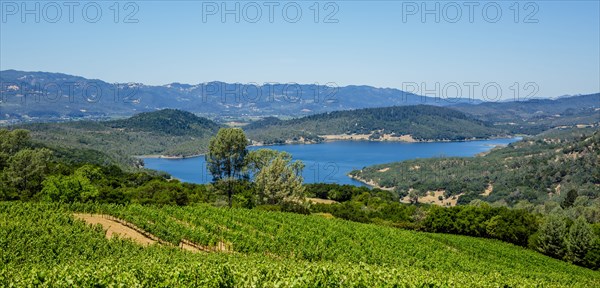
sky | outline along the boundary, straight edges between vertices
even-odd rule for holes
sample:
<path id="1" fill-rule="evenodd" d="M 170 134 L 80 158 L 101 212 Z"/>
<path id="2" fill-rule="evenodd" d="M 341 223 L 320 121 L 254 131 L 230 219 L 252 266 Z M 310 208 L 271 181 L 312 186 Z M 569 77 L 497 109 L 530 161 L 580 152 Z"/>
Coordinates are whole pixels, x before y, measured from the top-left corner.
<path id="1" fill-rule="evenodd" d="M 480 99 L 522 97 L 549 97 L 600 92 L 600 1 L 481 1 L 459 2 L 437 1 L 256 1 L 132 1 L 58 2 L 0 0 L 0 70 L 15 70 L 58 72 L 118 83 L 135 82 L 151 85 L 162 85 L 174 82 L 194 84 L 215 81 L 246 83 L 315 83 L 341 86 L 356 85 L 397 88 L 424 95 L 469 94 Z"/>

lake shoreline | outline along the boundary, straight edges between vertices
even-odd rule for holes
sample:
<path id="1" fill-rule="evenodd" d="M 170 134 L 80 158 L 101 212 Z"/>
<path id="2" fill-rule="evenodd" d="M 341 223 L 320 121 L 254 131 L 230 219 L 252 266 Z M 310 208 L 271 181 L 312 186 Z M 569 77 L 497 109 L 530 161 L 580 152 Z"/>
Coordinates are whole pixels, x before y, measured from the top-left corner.
<path id="1" fill-rule="evenodd" d="M 350 174 L 347 174 L 346 176 L 353 180 L 360 182 L 370 187 L 371 188 L 383 190 L 392 191 L 394 190 L 394 187 L 388 188 L 390 187 L 383 187 L 379 185 L 375 182 L 371 180 L 372 181 L 368 181 L 365 179 L 361 178 L 357 176 L 354 176 Z"/>
<path id="2" fill-rule="evenodd" d="M 419 158 L 427 158 L 444 156 L 451 157 L 474 157 L 481 152 L 487 151 L 498 145 L 508 144 L 516 141 L 520 138 L 506 138 L 501 140 L 473 141 L 426 143 L 420 143 L 416 145 L 408 145 L 399 142 L 363 141 L 354 142 L 346 141 L 336 141 L 324 142 L 319 145 L 306 145 L 302 144 L 288 145 L 274 145 L 270 147 L 263 147 L 279 151 L 284 151 L 293 155 L 294 159 L 303 161 L 307 167 L 301 172 L 305 183 L 334 183 L 377 188 L 384 190 L 394 189 L 377 185 L 378 179 L 361 179 L 362 174 L 352 173 L 355 177 L 349 177 L 350 172 L 370 166 Z M 152 155 L 155 159 L 148 158 L 144 159 L 144 167 L 168 173 L 185 182 L 198 183 L 208 183 L 210 179 L 206 169 L 206 160 L 198 154 L 194 157 L 159 157 L 159 155 Z M 261 148 L 257 145 L 248 148 L 251 152 Z M 385 171 L 385 166 L 381 170 Z"/>
<path id="3" fill-rule="evenodd" d="M 372 139 L 352 138 L 350 134 L 340 138 L 332 137 L 340 135 L 323 135 L 329 137 L 321 142 L 307 141 L 287 141 L 283 143 L 266 144 L 262 143 L 254 143 L 247 146 L 250 147 L 265 147 L 274 146 L 297 145 L 309 145 L 336 142 L 378 142 L 401 143 L 413 144 L 416 143 L 450 143 L 454 142 L 456 143 L 492 140 L 514 138 L 524 138 L 521 136 L 502 136 L 486 138 L 476 138 L 460 140 L 449 140 L 445 139 L 439 140 L 422 140 L 410 139 L 410 140 L 403 138 Z M 181 155 L 176 156 L 155 154 L 151 155 L 134 155 L 133 158 L 144 159 L 158 159 L 177 160 L 201 157 L 207 155 L 204 153 L 201 154 Z M 349 138 L 343 138 L 345 137 L 351 137 Z"/>
<path id="4" fill-rule="evenodd" d="M 398 137 L 378 139 L 365 139 L 362 134 L 355 138 L 354 135 L 344 135 L 343 136 L 337 135 L 324 135 L 318 137 L 322 137 L 326 136 L 323 141 L 318 142 L 297 140 L 296 141 L 288 140 L 284 143 L 276 143 L 270 144 L 258 143 L 249 145 L 250 147 L 271 146 L 296 145 L 309 145 L 343 141 L 362 142 L 378 142 L 401 143 L 413 144 L 414 143 L 450 143 L 454 142 L 458 143 L 467 142 L 505 139 L 524 138 L 520 135 L 506 135 L 484 138 L 475 138 L 459 140 L 440 139 L 434 140 L 421 140 L 412 138 L 410 135 L 405 135 Z M 406 138 L 405 136 L 410 136 L 410 138 Z M 339 138 L 335 136 L 340 136 Z"/>

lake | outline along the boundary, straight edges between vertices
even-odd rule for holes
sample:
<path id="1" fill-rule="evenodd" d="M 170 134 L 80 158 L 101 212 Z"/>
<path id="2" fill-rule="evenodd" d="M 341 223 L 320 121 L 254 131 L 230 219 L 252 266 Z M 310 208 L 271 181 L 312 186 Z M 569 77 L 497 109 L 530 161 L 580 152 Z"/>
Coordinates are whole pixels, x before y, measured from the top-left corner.
<path id="1" fill-rule="evenodd" d="M 479 153 L 487 151 L 498 145 L 506 145 L 522 138 L 509 138 L 507 139 L 500 139 L 460 142 L 436 142 L 414 143 L 389 142 L 349 141 L 337 141 L 318 144 L 299 144 L 256 147 L 249 147 L 249 151 L 264 148 L 288 152 L 296 159 L 304 162 L 305 166 L 303 174 L 305 183 L 313 183 L 317 182 L 330 183 L 349 184 L 364 186 L 361 182 L 351 179 L 347 175 L 350 171 L 372 165 L 419 158 L 462 156 L 473 156 Z M 206 167 L 204 156 L 192 158 L 182 159 L 144 158 L 146 168 L 165 172 L 182 181 L 201 184 L 211 182 L 212 178 Z"/>

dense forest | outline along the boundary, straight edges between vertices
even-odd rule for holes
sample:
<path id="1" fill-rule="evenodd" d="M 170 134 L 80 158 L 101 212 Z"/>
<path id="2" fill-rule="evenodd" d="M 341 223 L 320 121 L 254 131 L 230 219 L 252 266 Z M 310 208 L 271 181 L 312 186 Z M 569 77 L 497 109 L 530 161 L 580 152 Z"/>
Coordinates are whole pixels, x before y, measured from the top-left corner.
<path id="1" fill-rule="evenodd" d="M 246 125 L 244 129 L 252 140 L 266 144 L 283 143 L 287 141 L 305 141 L 309 142 L 322 141 L 321 135 L 358 134 L 369 135 L 369 140 L 379 140 L 386 135 L 393 136 L 411 135 L 416 141 L 441 141 L 445 140 L 454 141 L 495 137 L 507 134 L 504 130 L 493 127 L 487 123 L 476 119 L 463 113 L 447 108 L 423 105 L 416 106 L 404 106 L 380 108 L 372 108 L 324 113 L 288 120 L 281 120 L 271 117 Z"/>

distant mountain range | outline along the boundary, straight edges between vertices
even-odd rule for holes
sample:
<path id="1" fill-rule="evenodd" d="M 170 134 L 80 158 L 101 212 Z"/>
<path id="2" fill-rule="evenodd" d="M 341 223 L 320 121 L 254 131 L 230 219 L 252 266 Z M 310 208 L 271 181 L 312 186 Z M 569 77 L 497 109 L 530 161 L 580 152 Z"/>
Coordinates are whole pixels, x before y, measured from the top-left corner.
<path id="1" fill-rule="evenodd" d="M 181 109 L 213 118 L 228 116 L 288 116 L 295 117 L 340 110 L 424 104 L 438 106 L 444 106 L 462 103 L 478 104 L 482 101 L 464 98 L 448 101 L 437 98 L 417 95 L 390 88 L 378 88 L 367 86 L 353 86 L 337 87 L 329 85 L 291 84 L 271 84 L 261 85 L 211 82 L 194 85 L 176 83 L 160 86 L 145 85 L 140 83 L 122 83 L 112 84 L 104 81 L 57 73 L 6 70 L 0 72 L 0 86 L 1 100 L 0 120 L 14 122 L 37 120 L 46 121 L 67 120 L 77 118 L 101 119 L 106 118 L 130 116 L 140 112 L 154 111 L 167 108 Z"/>
<path id="2" fill-rule="evenodd" d="M 585 125 L 596 124 L 600 123 L 600 93 L 595 94 L 561 97 L 554 99 L 533 99 L 525 101 L 501 102 L 486 102 L 475 105 L 469 104 L 458 104 L 451 107 L 452 108 L 471 115 L 481 120 L 494 123 L 497 127 L 501 127 L 513 133 L 521 133 L 533 135 L 555 127 Z"/>
<path id="3" fill-rule="evenodd" d="M 105 120 L 128 117 L 143 112 L 150 112 L 169 108 L 183 110 L 220 122 L 237 121 L 248 122 L 264 117 L 292 118 L 336 111 L 398 106 L 419 105 L 445 106 L 460 111 L 511 133 L 536 134 L 554 127 L 596 124 L 600 122 L 600 93 L 574 96 L 563 96 L 552 99 L 532 99 L 525 101 L 486 102 L 465 98 L 456 98 L 451 100 L 422 96 L 390 88 L 378 88 L 367 86 L 352 86 L 338 87 L 323 85 L 297 84 L 271 84 L 261 85 L 211 82 L 194 85 L 176 83 L 160 86 L 145 85 L 140 83 L 122 83 L 112 84 L 104 81 L 57 73 L 0 70 L 0 126 L 28 122 L 50 122 L 86 119 L 95 120 Z"/>

